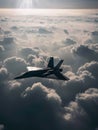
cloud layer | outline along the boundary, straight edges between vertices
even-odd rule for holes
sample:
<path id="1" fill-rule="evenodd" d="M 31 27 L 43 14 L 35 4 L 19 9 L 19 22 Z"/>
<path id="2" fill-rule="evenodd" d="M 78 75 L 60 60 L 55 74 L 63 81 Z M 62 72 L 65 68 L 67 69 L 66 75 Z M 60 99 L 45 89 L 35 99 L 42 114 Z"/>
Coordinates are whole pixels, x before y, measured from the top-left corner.
<path id="1" fill-rule="evenodd" d="M 98 79 L 98 47 L 97 43 L 98 43 L 96 27 L 98 27 L 97 20 L 97 15 L 95 12 L 93 15 L 75 16 L 77 15 L 69 16 L 32 16 L 21 16 L 13 17 L 15 16 L 0 17 L 0 23 L 3 25 L 0 28 L 0 105 L 0 130 L 47 130 L 97 130 L 98 128 Z M 26 67 L 29 66 L 46 67 L 48 63 L 50 56 L 54 56 L 55 64 L 56 65 L 60 59 L 64 59 L 64 62 L 62 66 L 64 74 L 70 78 L 69 82 L 49 79 L 33 78 L 18 80 L 13 80 L 16 76 L 27 71 Z"/>

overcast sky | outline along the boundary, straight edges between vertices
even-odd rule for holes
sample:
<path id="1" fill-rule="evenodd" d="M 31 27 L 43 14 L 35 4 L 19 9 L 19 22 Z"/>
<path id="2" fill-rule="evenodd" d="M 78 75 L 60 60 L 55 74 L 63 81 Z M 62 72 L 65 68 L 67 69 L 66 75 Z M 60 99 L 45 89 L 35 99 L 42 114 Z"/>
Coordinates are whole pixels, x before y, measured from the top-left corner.
<path id="1" fill-rule="evenodd" d="M 20 8 L 20 5 L 24 4 L 26 7 L 26 4 L 33 4 L 29 7 L 36 8 L 98 8 L 98 0 L 0 0 L 0 8 Z"/>

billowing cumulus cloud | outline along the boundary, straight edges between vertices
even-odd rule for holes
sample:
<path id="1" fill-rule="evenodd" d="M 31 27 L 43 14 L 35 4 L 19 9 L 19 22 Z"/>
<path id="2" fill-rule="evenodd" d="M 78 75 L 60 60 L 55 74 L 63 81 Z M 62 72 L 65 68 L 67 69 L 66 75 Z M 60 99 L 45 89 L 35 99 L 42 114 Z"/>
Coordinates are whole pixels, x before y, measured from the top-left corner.
<path id="1" fill-rule="evenodd" d="M 95 129 L 98 125 L 98 113 L 97 115 L 98 111 L 98 108 L 97 110 L 98 106 L 97 102 L 98 100 L 98 89 L 88 89 L 84 94 L 80 94 L 77 98 L 78 103 L 82 106 L 80 107 L 83 107 L 86 112 L 89 116 L 90 121 L 92 122 L 91 127 L 95 127 Z"/>
<path id="2" fill-rule="evenodd" d="M 12 56 L 16 56 L 17 52 L 17 45 L 15 41 L 14 37 L 5 37 L 4 39 L 0 41 L 0 51 L 1 49 L 0 54 L 1 55 L 0 58 L 1 61 L 7 58 Z"/>
<path id="3" fill-rule="evenodd" d="M 1 69 L 0 67 L 0 80 L 1 82 L 8 78 L 8 73 L 7 69 L 2 67 Z"/>
<path id="4" fill-rule="evenodd" d="M 14 74 L 18 74 L 26 71 L 26 67 L 27 65 L 26 61 L 20 58 L 14 57 L 9 57 L 11 58 L 6 58 L 8 59 L 4 60 L 4 65 L 10 73 Z"/>
<path id="5" fill-rule="evenodd" d="M 84 58 L 85 59 L 89 60 L 87 61 L 97 60 L 98 54 L 98 53 L 88 47 L 89 46 L 79 45 L 81 46 L 77 46 L 75 49 L 74 47 L 72 51 L 74 51 L 72 52 Z"/>
<path id="6" fill-rule="evenodd" d="M 36 54 L 37 56 L 39 52 L 35 49 L 29 48 L 23 48 L 19 51 L 19 55 L 24 58 L 26 59 L 30 54 L 31 56 L 31 54 L 35 56 Z"/>
<path id="7" fill-rule="evenodd" d="M 77 129 L 83 130 L 81 129 L 86 130 L 96 130 L 94 129 L 98 126 L 98 122 L 97 120 L 98 116 L 97 112 L 98 114 L 98 106 L 97 102 L 98 98 L 98 89 L 90 88 L 92 89 L 89 89 L 83 93 L 82 93 L 77 96 L 76 95 L 76 99 L 75 102 L 71 102 L 68 106 L 69 107 L 65 107 L 65 109 L 67 113 L 65 115 L 65 119 L 66 119 L 71 123 L 73 124 L 71 128 L 72 129 L 79 130 Z M 73 125 L 76 124 L 78 125 Z"/>
<path id="8" fill-rule="evenodd" d="M 15 95 L 13 98 L 14 99 L 9 100 L 11 97 L 12 99 L 11 94 L 12 94 L 11 92 L 8 99 L 7 98 L 7 103 L 9 103 L 11 105 L 13 104 L 13 106 L 9 106 L 7 107 L 9 108 L 7 112 L 6 112 L 4 108 L 3 114 L 7 113 L 6 114 L 4 120 L 5 122 L 6 120 L 6 126 L 8 130 L 11 129 L 12 129 L 16 130 L 17 128 L 20 129 L 37 129 L 41 130 L 41 129 L 45 130 L 46 128 L 49 129 L 53 130 L 54 129 L 58 129 L 58 130 L 62 128 L 62 130 L 66 128 L 64 121 L 63 114 L 63 109 L 61 106 L 61 100 L 60 98 L 55 91 L 56 90 L 49 89 L 44 86 L 40 83 L 37 83 L 32 86 L 33 87 L 28 87 L 21 93 L 20 97 L 19 97 Z M 6 115 L 10 115 L 10 119 L 8 116 Z"/>
<path id="9" fill-rule="evenodd" d="M 82 73 L 84 71 L 89 71 L 91 74 L 92 72 L 92 74 L 96 79 L 98 75 L 98 62 L 94 61 L 92 61 L 92 62 L 84 64 L 83 66 L 79 68 L 78 73 Z"/>

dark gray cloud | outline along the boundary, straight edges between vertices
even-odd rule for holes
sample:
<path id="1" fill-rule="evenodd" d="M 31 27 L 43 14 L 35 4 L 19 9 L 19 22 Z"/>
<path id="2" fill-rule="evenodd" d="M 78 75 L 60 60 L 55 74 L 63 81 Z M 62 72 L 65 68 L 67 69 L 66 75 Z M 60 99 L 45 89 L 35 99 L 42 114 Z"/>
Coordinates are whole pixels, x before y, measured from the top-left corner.
<path id="1" fill-rule="evenodd" d="M 74 124 L 72 125 L 71 125 L 71 129 L 79 130 L 77 129 L 84 130 L 95 130 L 96 127 L 98 127 L 98 106 L 97 102 L 98 98 L 98 89 L 90 88 L 92 89 L 89 89 L 83 93 L 82 93 L 77 96 L 76 97 L 76 98 L 75 102 L 71 102 L 68 107 L 65 107 L 65 108 L 67 112 L 67 114 L 65 116 L 66 120 L 67 118 L 68 120 L 71 124 Z M 75 124 L 77 124 L 77 125 L 73 125 Z"/>
<path id="2" fill-rule="evenodd" d="M 74 53 L 82 57 L 88 61 L 92 61 L 93 60 L 97 61 L 98 59 L 98 53 L 94 50 L 90 49 L 89 47 L 84 45 L 79 45 L 81 46 L 78 46 L 72 49 L 73 53 Z"/>
<path id="3" fill-rule="evenodd" d="M 84 94 L 80 94 L 77 98 L 77 100 L 80 106 L 83 107 L 83 108 L 87 114 L 89 119 L 90 119 L 90 122 L 88 123 L 92 122 L 91 123 L 90 125 L 89 123 L 89 128 L 91 126 L 94 130 L 97 126 L 98 128 L 98 113 L 97 115 L 98 111 L 98 108 L 97 110 L 98 106 L 98 102 L 97 104 L 98 98 L 98 89 L 96 89 L 90 88 L 92 89 L 88 89 Z"/>
<path id="4" fill-rule="evenodd" d="M 6 99 L 6 104 L 2 104 L 2 105 L 6 105 L 7 102 L 8 104 L 9 103 L 8 109 L 3 109 L 1 114 L 0 112 L 0 115 L 4 115 L 5 128 L 8 130 L 12 129 L 17 130 L 15 129 L 20 129 L 27 130 L 25 129 L 44 130 L 50 130 L 50 129 L 52 130 L 57 129 L 57 130 L 61 129 L 63 130 L 66 128 L 66 124 L 64 119 L 63 116 L 63 109 L 61 106 L 61 100 L 59 96 L 55 91 L 56 90 L 49 89 L 44 86 L 40 83 L 37 83 L 32 86 L 33 87 L 28 87 L 22 92 L 20 96 L 15 94 L 16 88 L 15 91 L 11 91 L 10 93 L 7 93 L 9 97 Z M 12 83 L 11 86 L 13 85 L 18 87 L 17 83 Z M 18 90 L 17 93 L 19 93 Z M 13 96 L 14 93 L 14 98 Z M 10 114 L 10 119 L 9 117 Z M 28 101 L 29 99 L 29 103 Z M 14 85 L 15 84 L 17 85 Z"/>
<path id="5" fill-rule="evenodd" d="M 4 48 L 1 44 L 0 47 L 0 59 L 2 59 L 4 54 L 5 49 Z"/>
<path id="6" fill-rule="evenodd" d="M 38 33 L 43 34 L 48 34 L 53 33 L 51 31 L 47 30 L 44 28 L 39 28 L 39 29 Z"/>
<path id="7" fill-rule="evenodd" d="M 64 41 L 62 42 L 66 45 L 71 45 L 76 44 L 76 41 L 75 41 L 71 39 L 68 38 Z"/>
<path id="8" fill-rule="evenodd" d="M 97 38 L 98 34 L 98 31 L 95 31 L 91 33 L 92 38 L 94 43 L 98 43 L 98 36 Z"/>
<path id="9" fill-rule="evenodd" d="M 69 34 L 68 30 L 64 29 L 65 34 Z"/>
<path id="10" fill-rule="evenodd" d="M 57 81 L 51 81 L 51 83 L 48 79 L 45 84 L 45 80 L 42 80 L 42 84 L 35 80 L 36 83 L 31 86 L 31 85 L 28 83 L 32 81 L 27 82 L 23 81 L 25 83 L 13 81 L 8 82 L 8 84 L 6 83 L 5 87 L 2 88 L 8 87 L 7 93 L 6 93 L 5 89 L 2 90 L 0 87 L 2 94 L 0 100 L 0 101 L 4 101 L 3 97 L 5 97 L 5 101 L 0 109 L 0 114 L 3 119 L 1 117 L 0 119 L 5 125 L 5 129 L 9 130 L 10 129 L 14 129 L 14 130 L 18 129 L 22 129 L 24 130 L 29 128 L 30 129 L 39 130 L 43 129 L 43 130 L 47 128 L 52 130 L 57 129 L 57 130 L 61 129 L 63 130 L 67 129 L 72 130 L 73 128 L 76 130 L 80 129 L 89 130 L 93 128 L 97 127 L 97 120 L 95 120 L 95 116 L 91 115 L 88 108 L 85 109 L 85 105 L 82 105 L 81 100 L 80 100 L 83 94 L 86 95 L 85 93 L 92 92 L 93 93 L 97 92 L 97 89 L 92 89 L 76 97 L 77 94 L 81 92 L 83 92 L 90 87 L 94 85 L 95 81 L 94 83 L 95 77 L 97 81 L 97 74 L 96 77 L 93 73 L 92 69 L 83 69 L 81 73 L 80 72 L 81 68 L 85 68 L 82 66 L 79 70 L 79 75 L 75 77 L 71 80 L 68 82 L 60 83 L 59 85 Z M 86 68 L 91 68 L 88 66 L 92 66 L 97 63 L 94 62 L 93 64 L 92 63 L 88 65 L 83 65 L 88 67 Z M 7 70 L 5 69 L 1 69 L 2 74 L 4 70 L 4 75 L 7 75 Z M 7 110 L 2 108 L 8 104 L 10 105 L 7 108 Z M 76 102 L 70 103 L 70 101 L 74 101 L 75 99 L 76 98 Z M 95 110 L 97 111 L 96 105 L 94 109 Z M 96 121 L 94 125 L 93 119 Z M 88 102 L 85 99 L 85 104 Z M 98 68 L 96 66 L 96 72 Z M 90 95 L 91 93 L 89 95 L 90 100 L 91 100 Z M 92 111 L 93 109 L 94 108 L 89 109 Z M 78 125 L 74 125 L 77 123 L 78 121 Z M 69 103 L 68 107 L 66 104 L 68 104 Z M 62 106 L 66 106 L 65 108 Z M 4 80 L 5 78 L 1 79 Z M 94 93 L 93 96 L 94 94 L 96 98 L 96 96 Z M 97 101 L 97 98 L 96 100 L 93 101 Z M 17 63 L 19 63 L 18 60 Z M 97 119 L 97 114 L 96 117 Z"/>

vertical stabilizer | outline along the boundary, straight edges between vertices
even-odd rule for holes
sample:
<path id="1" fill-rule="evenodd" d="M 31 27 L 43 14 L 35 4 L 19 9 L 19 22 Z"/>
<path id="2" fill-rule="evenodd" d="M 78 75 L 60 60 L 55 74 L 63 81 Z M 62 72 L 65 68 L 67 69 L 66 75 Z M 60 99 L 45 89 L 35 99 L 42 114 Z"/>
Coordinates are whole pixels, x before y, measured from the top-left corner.
<path id="1" fill-rule="evenodd" d="M 52 57 L 50 57 L 48 64 L 48 66 L 46 67 L 53 68 L 54 68 L 54 58 Z"/>

